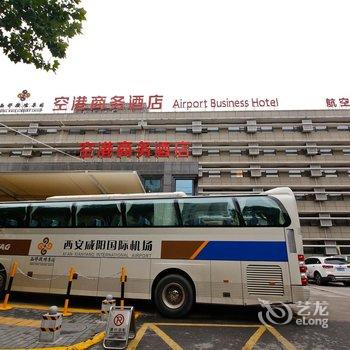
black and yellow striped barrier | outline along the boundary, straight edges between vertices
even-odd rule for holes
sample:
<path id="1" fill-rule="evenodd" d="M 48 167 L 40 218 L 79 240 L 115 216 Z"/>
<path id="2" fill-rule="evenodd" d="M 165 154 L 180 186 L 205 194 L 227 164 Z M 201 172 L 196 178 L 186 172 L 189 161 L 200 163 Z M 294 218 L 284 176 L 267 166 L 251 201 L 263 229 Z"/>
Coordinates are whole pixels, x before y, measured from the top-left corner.
<path id="1" fill-rule="evenodd" d="M 68 282 L 65 300 L 64 303 L 63 313 L 62 315 L 66 317 L 67 316 L 71 316 L 72 314 L 68 309 L 70 297 L 71 290 L 73 278 L 74 279 L 78 278 L 74 268 L 75 267 L 70 267 L 68 274 Z"/>
<path id="2" fill-rule="evenodd" d="M 124 299 L 125 297 L 125 282 L 127 281 L 127 277 L 126 270 L 124 266 L 122 266 L 121 269 L 120 275 L 121 289 L 121 293 L 120 304 L 121 310 L 123 310 L 125 303 Z"/>
<path id="3" fill-rule="evenodd" d="M 18 265 L 17 261 L 14 261 L 12 264 L 11 268 L 9 281 L 8 285 L 4 299 L 3 303 L 0 306 L 0 310 L 8 310 L 12 309 L 12 305 L 11 307 L 8 303 L 14 278 L 16 274 Z"/>

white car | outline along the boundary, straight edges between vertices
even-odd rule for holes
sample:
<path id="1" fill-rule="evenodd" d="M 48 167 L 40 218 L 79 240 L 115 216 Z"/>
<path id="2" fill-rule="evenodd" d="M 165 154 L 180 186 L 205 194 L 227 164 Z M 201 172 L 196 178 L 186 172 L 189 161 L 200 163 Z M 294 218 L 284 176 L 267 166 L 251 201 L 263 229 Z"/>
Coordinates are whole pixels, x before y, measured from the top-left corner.
<path id="1" fill-rule="evenodd" d="M 348 261 L 343 257 L 331 256 L 320 256 L 318 257 L 310 257 L 305 259 L 305 264 L 307 268 L 307 277 L 314 280 L 317 285 L 321 285 L 330 282 L 343 282 L 345 286 L 350 286 L 350 265 Z"/>

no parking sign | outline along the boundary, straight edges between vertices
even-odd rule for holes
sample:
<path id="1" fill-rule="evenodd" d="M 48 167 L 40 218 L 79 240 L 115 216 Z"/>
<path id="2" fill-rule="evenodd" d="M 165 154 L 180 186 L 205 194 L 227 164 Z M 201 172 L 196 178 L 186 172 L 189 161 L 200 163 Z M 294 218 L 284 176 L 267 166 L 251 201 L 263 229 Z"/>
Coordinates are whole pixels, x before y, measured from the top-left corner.
<path id="1" fill-rule="evenodd" d="M 110 310 L 106 328 L 106 335 L 104 340 L 103 345 L 105 349 L 126 349 L 128 342 L 128 340 L 134 338 L 135 334 L 135 323 L 134 312 L 133 307 L 126 307 L 112 306 Z"/>

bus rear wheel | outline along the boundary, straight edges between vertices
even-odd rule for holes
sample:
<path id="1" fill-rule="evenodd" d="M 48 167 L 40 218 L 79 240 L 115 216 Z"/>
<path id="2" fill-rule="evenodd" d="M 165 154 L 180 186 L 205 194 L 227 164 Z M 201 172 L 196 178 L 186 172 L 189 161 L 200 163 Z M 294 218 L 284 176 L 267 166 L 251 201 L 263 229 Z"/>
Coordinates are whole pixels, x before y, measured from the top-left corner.
<path id="1" fill-rule="evenodd" d="M 192 287 L 189 281 L 184 277 L 180 275 L 176 274 L 172 274 L 164 277 L 159 281 L 155 288 L 154 295 L 154 301 L 156 306 L 158 310 L 163 316 L 171 318 L 178 318 L 186 315 L 191 309 L 193 305 L 194 301 L 194 292 Z"/>

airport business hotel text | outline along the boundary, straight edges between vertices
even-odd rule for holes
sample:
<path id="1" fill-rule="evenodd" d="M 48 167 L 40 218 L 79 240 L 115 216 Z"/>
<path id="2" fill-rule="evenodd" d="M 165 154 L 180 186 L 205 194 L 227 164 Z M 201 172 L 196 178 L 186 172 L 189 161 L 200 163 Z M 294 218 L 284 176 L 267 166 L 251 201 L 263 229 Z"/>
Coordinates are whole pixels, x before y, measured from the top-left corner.
<path id="1" fill-rule="evenodd" d="M 228 98 L 224 99 L 220 99 L 210 98 L 211 99 L 193 100 L 189 100 L 175 99 L 173 105 L 172 103 L 172 108 L 176 110 L 176 109 L 187 110 L 187 111 L 195 109 L 204 109 L 211 108 L 209 109 L 222 108 L 228 108 L 232 109 L 243 108 L 275 108 L 279 107 L 279 102 L 278 98 L 261 98 L 239 99 L 232 99 Z"/>

